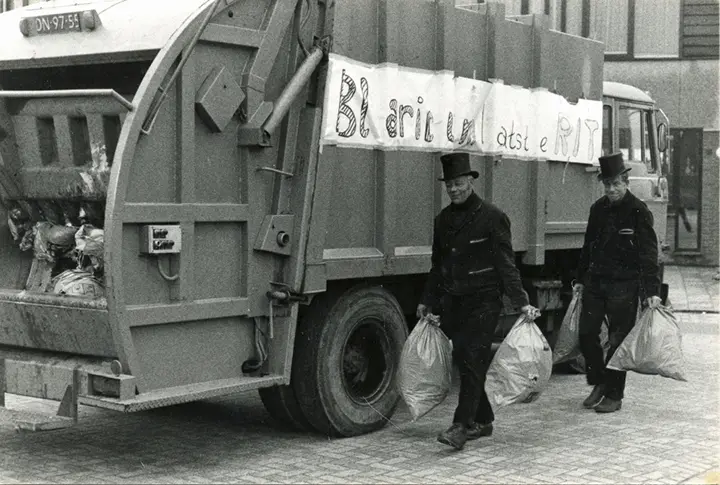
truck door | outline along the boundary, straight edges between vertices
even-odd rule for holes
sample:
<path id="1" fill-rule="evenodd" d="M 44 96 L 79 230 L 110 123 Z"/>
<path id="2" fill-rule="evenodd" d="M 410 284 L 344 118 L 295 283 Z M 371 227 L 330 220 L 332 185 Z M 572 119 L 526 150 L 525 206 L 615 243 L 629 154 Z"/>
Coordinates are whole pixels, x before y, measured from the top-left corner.
<path id="1" fill-rule="evenodd" d="M 659 241 L 660 248 L 666 244 L 667 209 L 668 197 L 665 187 L 664 175 L 661 171 L 657 139 L 657 128 L 655 118 L 655 113 L 652 107 L 633 103 L 618 102 L 616 112 L 618 140 L 617 146 L 619 151 L 623 153 L 627 164 L 632 168 L 630 175 L 630 190 L 639 198 L 645 202 L 653 214 L 655 228 Z"/>

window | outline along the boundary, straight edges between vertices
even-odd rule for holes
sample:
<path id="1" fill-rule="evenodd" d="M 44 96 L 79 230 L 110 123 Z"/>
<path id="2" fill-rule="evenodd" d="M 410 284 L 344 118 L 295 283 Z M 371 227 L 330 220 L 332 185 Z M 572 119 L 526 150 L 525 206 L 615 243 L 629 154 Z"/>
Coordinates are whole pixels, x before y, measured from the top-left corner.
<path id="1" fill-rule="evenodd" d="M 680 0 L 635 0 L 634 57 L 677 57 L 679 53 L 680 5 Z"/>
<path id="2" fill-rule="evenodd" d="M 630 0 L 595 0 L 590 3 L 590 28 L 589 37 L 604 42 L 606 54 L 628 54 L 628 34 L 629 4 Z"/>
<path id="3" fill-rule="evenodd" d="M 658 153 L 656 147 L 656 139 L 657 129 L 653 122 L 652 112 L 647 109 L 644 113 L 643 122 L 644 142 L 645 164 L 646 162 L 648 172 L 652 173 L 656 172 L 658 168 L 659 160 L 655 158 L 654 154 Z"/>
<path id="4" fill-rule="evenodd" d="M 640 109 L 628 107 L 621 107 L 619 111 L 619 148 L 626 160 L 638 162 L 643 160 L 642 140 L 641 136 L 642 130 L 642 112 Z"/>
<path id="5" fill-rule="evenodd" d="M 626 160 L 636 162 L 642 162 L 646 164 L 648 172 L 655 172 L 656 168 L 655 166 L 656 162 L 652 157 L 653 147 L 651 144 L 650 131 L 651 127 L 650 123 L 651 115 L 649 111 L 633 107 L 624 106 L 619 109 L 619 149 L 623 154 Z"/>
<path id="6" fill-rule="evenodd" d="M 602 143 L 602 155 L 604 156 L 613 153 L 612 140 L 613 135 L 611 126 L 613 126 L 612 119 L 612 110 L 611 106 L 604 105 L 603 110 L 603 120 Z"/>

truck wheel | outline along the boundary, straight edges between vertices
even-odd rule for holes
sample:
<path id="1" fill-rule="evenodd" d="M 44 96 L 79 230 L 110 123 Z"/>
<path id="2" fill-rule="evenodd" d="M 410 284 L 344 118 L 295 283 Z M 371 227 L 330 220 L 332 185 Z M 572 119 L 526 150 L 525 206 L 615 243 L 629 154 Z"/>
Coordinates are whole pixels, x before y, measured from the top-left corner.
<path id="1" fill-rule="evenodd" d="M 302 413 L 296 398 L 292 387 L 285 385 L 259 389 L 259 395 L 264 406 L 273 419 L 281 425 L 290 429 L 294 429 L 300 431 L 310 431 L 312 427 Z"/>
<path id="2" fill-rule="evenodd" d="M 408 332 L 402 310 L 393 295 L 381 287 L 363 287 L 349 290 L 338 298 L 333 298 L 326 294 L 314 301 L 313 306 L 300 326 L 297 335 L 295 351 L 298 360 L 293 370 L 293 387 L 303 413 L 316 430 L 324 434 L 336 436 L 355 436 L 376 430 L 384 426 L 395 410 L 399 399 L 396 383 L 399 360 Z"/>

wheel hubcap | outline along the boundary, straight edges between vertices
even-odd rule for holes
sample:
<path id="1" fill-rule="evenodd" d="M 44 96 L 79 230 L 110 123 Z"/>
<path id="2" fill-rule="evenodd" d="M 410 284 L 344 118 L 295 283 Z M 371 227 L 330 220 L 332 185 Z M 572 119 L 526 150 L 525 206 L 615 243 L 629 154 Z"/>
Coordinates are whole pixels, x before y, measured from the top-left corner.
<path id="1" fill-rule="evenodd" d="M 374 319 L 366 319 L 359 322 L 348 337 L 344 348 L 342 365 L 343 383 L 350 398 L 361 404 L 365 404 L 379 398 L 386 390 L 390 383 L 391 370 L 395 363 L 389 361 L 390 351 L 390 345 L 382 321 Z"/>

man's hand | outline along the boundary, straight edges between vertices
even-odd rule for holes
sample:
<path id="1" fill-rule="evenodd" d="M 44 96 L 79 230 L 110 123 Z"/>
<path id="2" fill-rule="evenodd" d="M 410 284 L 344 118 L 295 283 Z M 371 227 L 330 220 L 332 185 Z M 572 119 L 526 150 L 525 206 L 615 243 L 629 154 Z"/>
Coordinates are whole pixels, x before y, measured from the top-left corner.
<path id="1" fill-rule="evenodd" d="M 648 298 L 647 297 L 646 303 L 647 307 L 651 309 L 659 308 L 662 304 L 662 299 L 658 296 L 652 296 Z"/>
<path id="2" fill-rule="evenodd" d="M 581 283 L 575 283 L 572 289 L 574 293 L 582 293 L 584 289 L 584 285 Z"/>
<path id="3" fill-rule="evenodd" d="M 420 319 L 424 318 L 427 314 L 431 313 L 431 308 L 421 303 L 417 305 L 416 315 L 418 319 Z"/>
<path id="4" fill-rule="evenodd" d="M 540 310 L 535 307 L 531 305 L 526 305 L 521 308 L 521 311 L 525 314 L 527 318 L 533 321 L 540 316 Z"/>

